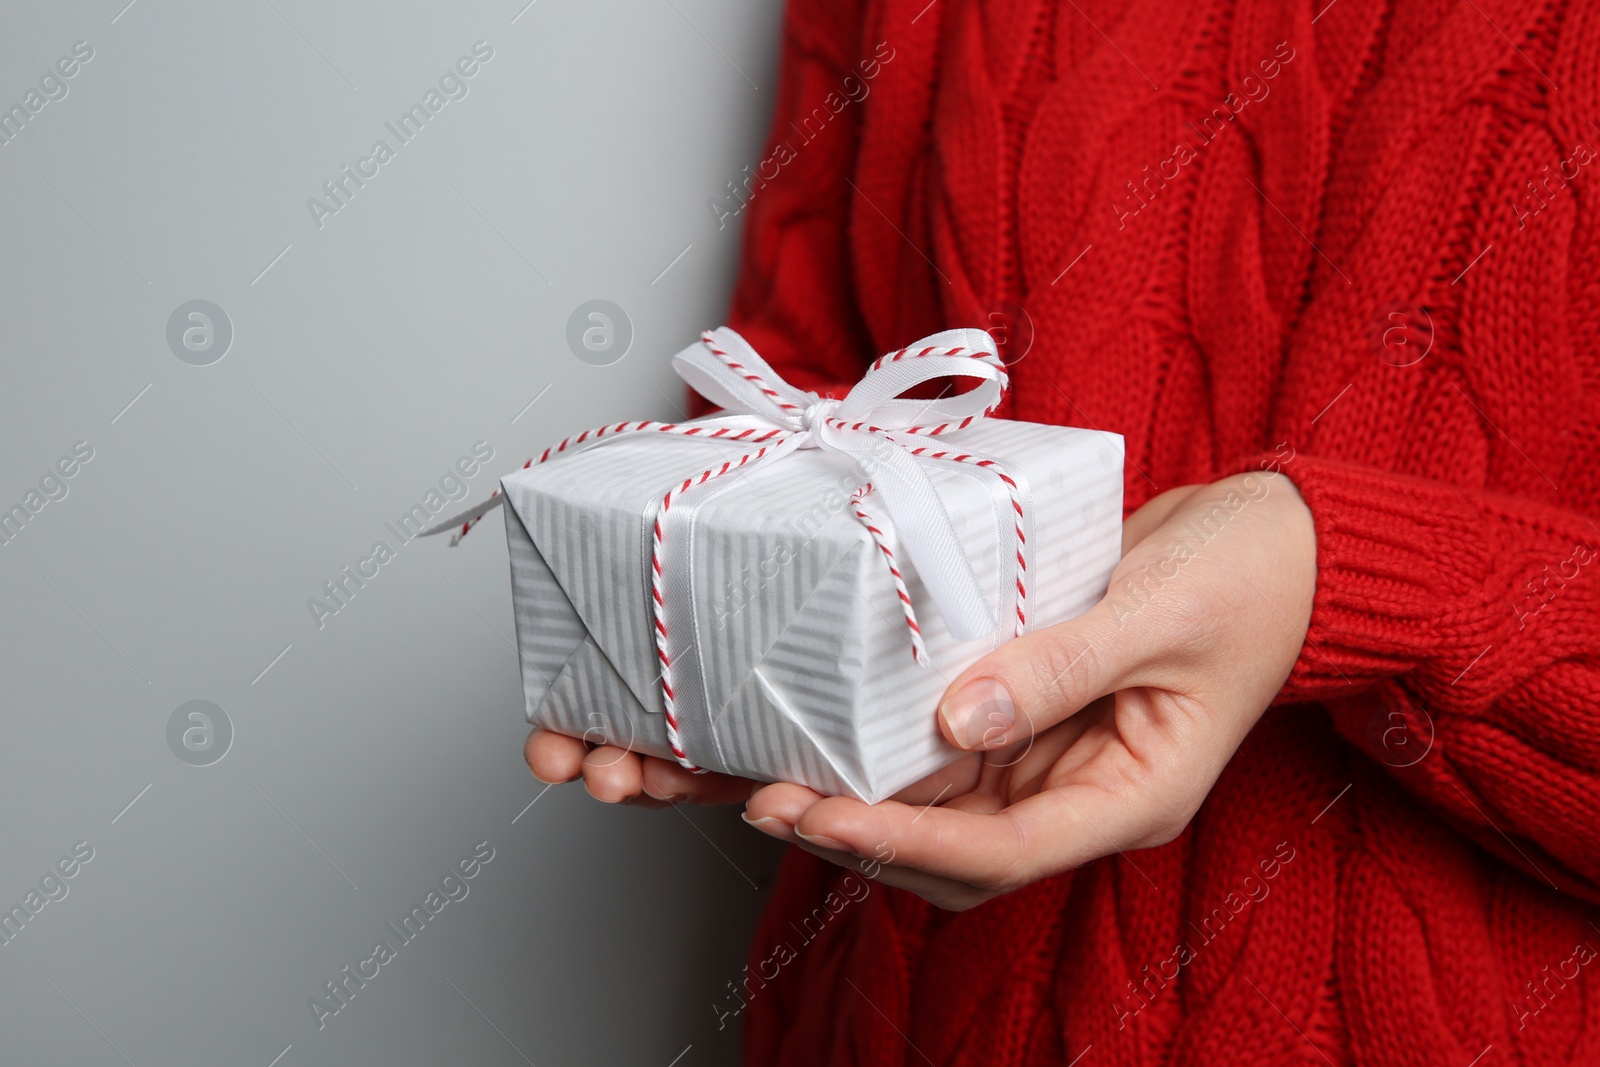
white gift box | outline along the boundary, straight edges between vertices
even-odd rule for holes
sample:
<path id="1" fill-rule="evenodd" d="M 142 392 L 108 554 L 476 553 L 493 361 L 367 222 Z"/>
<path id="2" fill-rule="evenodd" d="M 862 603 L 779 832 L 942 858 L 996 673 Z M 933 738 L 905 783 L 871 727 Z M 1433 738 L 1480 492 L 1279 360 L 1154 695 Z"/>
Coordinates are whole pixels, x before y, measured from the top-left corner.
<path id="1" fill-rule="evenodd" d="M 662 667 L 668 652 L 679 749 L 698 767 L 764 781 L 795 781 L 822 792 L 876 803 L 960 756 L 939 732 L 934 713 L 940 696 L 963 669 L 1013 635 L 1017 601 L 1016 533 L 1024 537 L 1027 629 L 1067 621 L 1099 601 L 1120 556 L 1124 444 L 1119 434 L 978 417 L 933 439 L 899 432 L 854 448 L 797 446 L 734 469 L 682 493 L 664 515 L 663 493 L 751 453 L 752 439 L 633 432 L 503 479 L 515 620 L 529 723 L 671 760 Z M 881 548 L 849 499 L 875 473 L 871 449 L 903 451 L 920 439 L 969 461 L 916 460 L 938 500 L 916 524 L 925 544 L 934 526 L 968 565 L 993 626 L 974 637 L 946 618 L 951 596 L 935 596 L 915 554 L 904 552 L 910 507 L 871 492 L 861 502 L 885 540 Z M 708 349 L 739 371 L 758 364 L 771 396 L 794 397 L 795 406 L 835 405 L 818 414 L 765 413 L 795 438 L 850 408 L 789 389 L 729 330 L 705 335 Z M 930 664 L 918 663 L 885 548 L 898 564 Z M 930 338 L 966 340 L 982 355 L 989 339 L 974 330 Z M 686 425 L 765 425 L 749 417 Z M 754 410 L 732 387 L 719 401 Z"/>

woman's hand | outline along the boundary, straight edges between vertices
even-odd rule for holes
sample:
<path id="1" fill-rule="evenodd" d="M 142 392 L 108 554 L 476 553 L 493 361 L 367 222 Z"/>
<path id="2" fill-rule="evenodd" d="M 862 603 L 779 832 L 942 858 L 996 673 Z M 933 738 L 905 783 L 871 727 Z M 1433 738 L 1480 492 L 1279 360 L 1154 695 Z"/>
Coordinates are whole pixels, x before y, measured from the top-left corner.
<path id="1" fill-rule="evenodd" d="M 591 743 L 536 727 L 530 734 L 525 745 L 525 759 L 534 775 L 547 783 L 568 782 L 582 775 L 587 792 L 602 802 L 657 807 L 685 800 L 703 803 L 738 803 L 746 800 L 759 783 L 719 773 L 694 774 L 674 762 L 641 754 L 618 746 Z"/>
<path id="2" fill-rule="evenodd" d="M 1317 577 L 1312 515 L 1287 477 L 1267 471 L 1163 493 L 1136 512 L 1124 526 L 1124 557 L 1114 572 L 1107 597 L 1081 617 L 1008 642 L 958 676 L 937 708 L 942 732 L 971 755 L 891 800 L 873 806 L 790 784 L 763 785 L 749 799 L 745 818 L 759 829 L 843 865 L 882 860 L 877 877 L 946 908 L 962 909 L 1105 855 L 1167 843 L 1185 828 L 1236 749 L 1285 681 L 1302 647 Z M 626 781 L 637 782 L 641 771 L 630 767 Z"/>

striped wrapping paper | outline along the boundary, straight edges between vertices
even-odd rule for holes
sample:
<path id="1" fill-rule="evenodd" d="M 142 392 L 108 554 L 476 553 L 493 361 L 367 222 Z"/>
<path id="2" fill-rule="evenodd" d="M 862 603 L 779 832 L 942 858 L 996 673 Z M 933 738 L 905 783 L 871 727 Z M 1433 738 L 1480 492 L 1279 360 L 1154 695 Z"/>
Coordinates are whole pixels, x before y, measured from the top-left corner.
<path id="1" fill-rule="evenodd" d="M 674 678 L 685 749 L 701 767 L 764 781 L 793 781 L 823 792 L 877 802 L 945 765 L 961 754 L 938 733 L 934 712 L 940 695 L 961 671 L 1010 635 L 1015 603 L 999 555 L 1012 550 L 1012 505 L 996 474 L 969 464 L 932 462 L 926 467 L 1000 624 L 992 638 L 954 639 L 904 553 L 897 555 L 933 667 L 914 662 L 906 625 L 885 559 L 847 504 L 851 491 L 868 479 L 848 459 L 816 449 L 805 449 L 706 484 L 673 506 L 693 509 L 683 535 L 664 547 Z M 529 723 L 669 759 L 648 583 L 652 523 L 665 488 L 749 450 L 725 441 L 640 435 L 517 472 L 503 480 L 516 626 Z M 1120 554 L 1124 446 L 1120 434 L 990 419 L 940 439 L 949 447 L 998 459 L 1022 487 L 1030 557 L 1028 608 L 1031 629 L 1081 614 L 1102 596 Z M 872 493 L 863 502 L 895 543 L 886 513 Z"/>

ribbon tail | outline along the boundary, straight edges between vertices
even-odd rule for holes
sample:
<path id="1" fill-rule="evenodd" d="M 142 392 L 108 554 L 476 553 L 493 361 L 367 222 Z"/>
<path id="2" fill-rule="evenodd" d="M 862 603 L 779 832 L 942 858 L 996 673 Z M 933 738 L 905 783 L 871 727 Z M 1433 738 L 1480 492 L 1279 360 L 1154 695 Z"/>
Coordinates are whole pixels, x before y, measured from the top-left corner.
<path id="1" fill-rule="evenodd" d="M 883 438 L 829 433 L 826 445 L 849 456 L 866 474 L 880 496 L 902 544 L 947 625 L 958 639 L 970 640 L 994 634 L 996 627 L 995 617 L 980 589 L 976 575 L 961 545 L 947 510 L 923 467 L 899 445 Z"/>
<path id="2" fill-rule="evenodd" d="M 763 419 L 736 413 L 715 417 L 708 417 L 677 425 L 646 422 L 635 424 L 624 423 L 600 428 L 562 441 L 539 457 L 539 463 L 560 454 L 577 452 L 611 443 L 630 435 L 629 428 L 635 433 L 650 430 L 671 430 L 662 436 L 715 439 L 737 442 L 752 438 L 763 441 L 782 432 Z M 505 501 L 498 488 L 490 496 L 465 511 L 425 528 L 417 536 L 431 536 L 463 526 L 462 533 L 483 516 Z M 531 457 L 521 469 L 537 465 Z M 454 546 L 459 536 L 450 543 Z"/>
<path id="3" fill-rule="evenodd" d="M 497 490 L 493 495 L 459 514 L 423 529 L 417 536 L 430 536 L 450 530 L 472 522 L 504 503 L 504 495 Z"/>

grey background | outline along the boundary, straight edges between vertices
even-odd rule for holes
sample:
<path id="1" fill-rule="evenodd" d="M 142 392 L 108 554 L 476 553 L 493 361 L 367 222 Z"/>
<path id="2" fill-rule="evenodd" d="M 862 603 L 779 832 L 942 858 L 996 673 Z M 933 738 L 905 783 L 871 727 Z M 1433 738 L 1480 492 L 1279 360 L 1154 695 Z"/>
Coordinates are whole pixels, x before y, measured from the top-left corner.
<path id="1" fill-rule="evenodd" d="M 723 316 L 737 256 L 735 227 L 720 231 L 706 203 L 758 155 L 771 105 L 781 5 L 714 0 L 490 0 L 322 5 L 303 0 L 110 0 L 7 6 L 0 18 L 0 106 L 17 102 L 80 39 L 95 55 L 1 152 L 0 509 L 10 509 L 80 440 L 95 456 L 0 551 L 0 908 L 12 908 L 80 840 L 95 856 L 0 951 L 0 1058 L 7 1064 L 723 1064 L 737 1061 L 737 1037 L 710 1010 L 734 979 L 776 857 L 729 811 L 604 809 L 574 785 L 543 792 L 520 759 L 524 734 L 502 535 L 497 518 L 451 551 L 440 538 L 407 544 L 319 630 L 306 602 L 363 555 L 480 439 L 495 456 L 470 483 L 469 503 L 546 442 L 606 420 L 671 417 L 681 396 L 666 357 Z M 305 203 L 394 121 L 480 39 L 494 58 L 320 230 Z M 496 850 L 469 888 L 320 1030 L 307 1001 L 371 948 L 478 841 Z M 608 367 L 579 361 L 565 342 L 569 314 L 593 298 L 616 302 L 633 322 L 632 351 Z M 232 321 L 232 348 L 208 367 L 182 362 L 166 345 L 168 316 L 193 299 L 214 301 Z M 215 702 L 234 731 L 224 758 L 196 767 L 168 747 L 168 718 L 193 699 Z"/>

